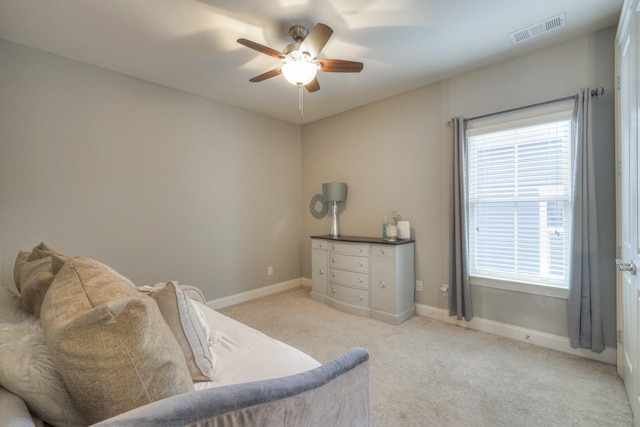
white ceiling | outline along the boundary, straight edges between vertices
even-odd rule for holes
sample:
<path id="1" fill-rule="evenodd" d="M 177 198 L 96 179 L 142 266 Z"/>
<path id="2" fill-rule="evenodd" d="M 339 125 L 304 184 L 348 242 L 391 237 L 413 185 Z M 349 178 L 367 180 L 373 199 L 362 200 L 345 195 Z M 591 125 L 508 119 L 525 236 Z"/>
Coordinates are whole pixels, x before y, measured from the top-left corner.
<path id="1" fill-rule="evenodd" d="M 293 123 L 306 123 L 423 86 L 451 76 L 585 34 L 617 23 L 623 0 L 49 0 L 0 0 L 0 38 L 257 112 Z M 278 76 L 259 83 L 248 82 L 250 78 L 279 66 L 278 60 L 238 44 L 237 38 L 245 38 L 281 51 L 291 40 L 286 31 L 292 24 L 305 24 L 310 28 L 318 22 L 325 23 L 335 31 L 319 56 L 364 62 L 362 73 L 318 73 L 321 90 L 314 93 L 304 92 L 304 117 L 299 117 L 297 88 Z M 509 33 L 565 12 L 567 26 L 516 45 L 511 44 Z"/>

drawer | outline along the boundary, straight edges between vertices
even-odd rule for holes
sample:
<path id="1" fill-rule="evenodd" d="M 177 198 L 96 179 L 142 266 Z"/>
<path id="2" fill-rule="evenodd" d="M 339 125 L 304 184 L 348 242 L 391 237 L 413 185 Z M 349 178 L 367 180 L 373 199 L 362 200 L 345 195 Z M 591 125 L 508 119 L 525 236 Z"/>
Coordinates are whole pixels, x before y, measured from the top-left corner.
<path id="1" fill-rule="evenodd" d="M 353 255 L 364 256 L 369 256 L 369 244 L 352 243 L 336 242 L 328 242 L 331 252 Z"/>
<path id="2" fill-rule="evenodd" d="M 327 251 L 329 244 L 326 240 L 312 239 L 312 250 L 322 250 Z"/>
<path id="3" fill-rule="evenodd" d="M 371 256 L 373 257 L 389 259 L 395 259 L 395 246 L 387 245 L 371 245 Z"/>
<path id="4" fill-rule="evenodd" d="M 369 308 L 369 292 L 365 290 L 350 288 L 335 284 L 331 284 L 328 295 L 331 298 L 344 303 L 356 306 L 364 307 Z"/>
<path id="5" fill-rule="evenodd" d="M 329 280 L 334 283 L 351 287 L 363 289 L 369 289 L 369 279 L 368 274 L 359 272 L 354 272 L 331 268 L 330 271 Z"/>
<path id="6" fill-rule="evenodd" d="M 329 255 L 329 267 L 334 268 L 357 272 L 368 273 L 369 271 L 369 258 L 356 256 L 335 254 L 334 252 Z"/>

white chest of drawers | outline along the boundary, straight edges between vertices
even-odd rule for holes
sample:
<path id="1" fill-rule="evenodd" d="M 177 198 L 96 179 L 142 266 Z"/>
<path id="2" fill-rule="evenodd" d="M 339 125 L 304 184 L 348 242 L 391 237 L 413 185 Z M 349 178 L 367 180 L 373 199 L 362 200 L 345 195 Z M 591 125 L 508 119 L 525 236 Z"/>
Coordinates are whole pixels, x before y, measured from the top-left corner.
<path id="1" fill-rule="evenodd" d="M 358 315 L 375 318 L 389 323 L 400 324 L 415 314 L 414 289 L 415 280 L 414 259 L 414 240 L 388 242 L 377 238 L 350 236 L 335 238 L 328 236 L 312 236 L 312 283 L 311 298 L 343 311 Z"/>

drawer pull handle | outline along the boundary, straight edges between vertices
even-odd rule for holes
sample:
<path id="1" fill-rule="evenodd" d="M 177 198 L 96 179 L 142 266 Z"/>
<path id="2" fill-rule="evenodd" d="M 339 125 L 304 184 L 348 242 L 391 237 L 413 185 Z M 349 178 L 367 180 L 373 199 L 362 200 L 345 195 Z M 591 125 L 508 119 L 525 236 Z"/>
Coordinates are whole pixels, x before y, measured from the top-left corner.
<path id="1" fill-rule="evenodd" d="M 319 275 L 324 275 L 324 272 L 321 268 L 318 272 Z"/>
<path id="2" fill-rule="evenodd" d="M 379 284 L 380 289 L 381 288 L 385 288 L 386 286 L 385 282 L 381 281 Z"/>
<path id="3" fill-rule="evenodd" d="M 379 253 L 383 255 L 384 253 L 385 255 L 385 253 L 384 249 L 380 249 L 379 252 Z"/>
<path id="4" fill-rule="evenodd" d="M 359 301 L 363 301 L 364 297 L 362 295 L 358 295 L 358 299 Z"/>
<path id="5" fill-rule="evenodd" d="M 362 267 L 365 265 L 361 262 L 358 262 L 357 265 L 358 267 Z"/>
<path id="6" fill-rule="evenodd" d="M 335 249 L 336 248 L 334 243 L 333 245 L 332 243 L 331 248 L 331 249 Z"/>
<path id="7" fill-rule="evenodd" d="M 358 283 L 362 283 L 365 281 L 361 278 L 358 278 Z"/>
<path id="8" fill-rule="evenodd" d="M 335 278 L 337 276 L 335 275 L 337 274 L 333 273 L 331 274 L 332 278 Z"/>
<path id="9" fill-rule="evenodd" d="M 318 246 L 321 248 L 324 247 L 324 243 L 323 242 L 319 242 Z"/>
<path id="10" fill-rule="evenodd" d="M 336 292 L 335 288 L 332 288 L 332 293 L 335 294 Z"/>
<path id="11" fill-rule="evenodd" d="M 332 257 L 332 263 L 335 263 L 336 261 L 335 257 Z"/>
<path id="12" fill-rule="evenodd" d="M 363 251 L 363 248 L 359 247 L 358 247 L 357 251 L 360 253 L 364 252 Z"/>

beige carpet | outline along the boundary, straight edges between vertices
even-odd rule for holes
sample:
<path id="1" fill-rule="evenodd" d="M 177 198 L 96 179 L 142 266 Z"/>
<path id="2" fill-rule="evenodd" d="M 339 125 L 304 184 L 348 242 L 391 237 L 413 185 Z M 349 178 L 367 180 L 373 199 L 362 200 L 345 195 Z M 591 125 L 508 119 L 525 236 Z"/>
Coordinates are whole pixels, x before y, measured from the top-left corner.
<path id="1" fill-rule="evenodd" d="M 302 287 L 225 308 L 221 312 L 301 350 L 324 363 L 350 348 L 358 346 L 368 349 L 371 355 L 372 424 L 378 426 L 633 426 L 633 419 L 622 381 L 613 366 L 417 316 L 398 326 L 343 313 L 309 299 L 309 288 Z"/>

